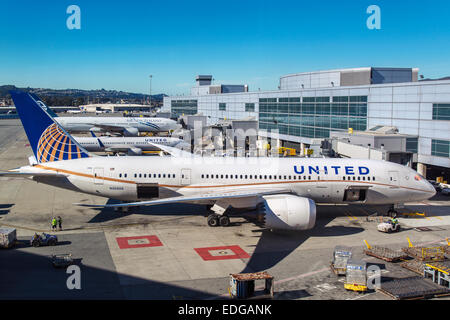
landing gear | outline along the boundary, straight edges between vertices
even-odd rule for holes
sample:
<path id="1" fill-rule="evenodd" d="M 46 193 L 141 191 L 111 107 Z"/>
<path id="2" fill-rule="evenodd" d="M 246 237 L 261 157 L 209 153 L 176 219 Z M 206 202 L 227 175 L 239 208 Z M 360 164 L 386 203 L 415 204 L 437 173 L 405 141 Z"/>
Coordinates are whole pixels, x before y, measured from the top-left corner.
<path id="1" fill-rule="evenodd" d="M 207 221 L 208 225 L 211 227 L 217 227 L 219 224 L 219 217 L 217 215 L 213 214 L 212 214 L 208 216 Z"/>
<path id="2" fill-rule="evenodd" d="M 210 227 L 215 227 L 219 226 L 226 227 L 230 225 L 230 218 L 226 215 L 224 215 L 210 214 L 207 219 L 207 222 Z"/>
<path id="3" fill-rule="evenodd" d="M 219 218 L 219 224 L 224 227 L 228 227 L 230 224 L 230 218 L 226 215 L 224 215 Z"/>
<path id="4" fill-rule="evenodd" d="M 387 213 L 389 215 L 387 216 L 393 217 L 397 215 L 398 213 L 395 209 L 393 205 L 392 208 L 391 206 Z"/>

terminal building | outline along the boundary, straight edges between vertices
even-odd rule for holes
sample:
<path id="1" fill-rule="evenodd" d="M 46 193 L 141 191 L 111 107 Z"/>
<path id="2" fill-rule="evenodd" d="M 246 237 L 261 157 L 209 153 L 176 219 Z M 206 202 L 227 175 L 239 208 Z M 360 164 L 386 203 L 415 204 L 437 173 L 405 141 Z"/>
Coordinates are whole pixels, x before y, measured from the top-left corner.
<path id="1" fill-rule="evenodd" d="M 307 147 L 320 145 L 324 139 L 331 137 L 331 132 L 365 131 L 382 127 L 396 127 L 399 134 L 405 135 L 404 151 L 415 154 L 414 159 L 419 165 L 419 172 L 426 173 L 427 166 L 434 166 L 445 169 L 450 167 L 450 80 L 419 80 L 418 68 L 387 68 L 365 67 L 359 68 L 319 71 L 298 73 L 281 76 L 277 90 L 269 91 L 249 91 L 247 85 L 215 85 L 211 84 L 212 76 L 198 76 L 196 85 L 191 90 L 190 95 L 165 97 L 162 111 L 171 112 L 173 116 L 201 114 L 207 117 L 208 124 L 212 125 L 222 120 L 236 120 L 253 118 L 258 121 L 258 136 L 267 137 L 271 131 L 277 130 L 279 139 L 288 146 L 300 149 Z"/>

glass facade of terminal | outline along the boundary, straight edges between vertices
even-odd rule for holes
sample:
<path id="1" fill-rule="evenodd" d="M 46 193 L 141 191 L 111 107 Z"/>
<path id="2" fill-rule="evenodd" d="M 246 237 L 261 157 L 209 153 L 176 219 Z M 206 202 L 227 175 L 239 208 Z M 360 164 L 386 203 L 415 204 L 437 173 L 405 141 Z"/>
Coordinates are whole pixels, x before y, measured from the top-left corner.
<path id="1" fill-rule="evenodd" d="M 172 115 L 177 117 L 183 115 L 192 115 L 197 114 L 198 107 L 197 104 L 197 100 L 172 100 L 171 103 L 171 111 Z"/>
<path id="2" fill-rule="evenodd" d="M 433 104 L 433 115 L 432 119 L 435 120 L 450 120 L 450 104 Z"/>
<path id="3" fill-rule="evenodd" d="M 433 156 L 446 157 L 450 157 L 450 141 L 442 140 L 438 140 L 432 139 L 432 148 L 431 153 Z"/>
<path id="4" fill-rule="evenodd" d="M 312 138 L 328 138 L 331 130 L 347 130 L 352 127 L 355 130 L 366 130 L 367 126 L 367 96 L 340 96 L 330 97 L 327 96 L 323 97 L 308 97 L 272 98 L 259 98 L 259 128 L 265 130 L 277 130 L 282 134 Z"/>

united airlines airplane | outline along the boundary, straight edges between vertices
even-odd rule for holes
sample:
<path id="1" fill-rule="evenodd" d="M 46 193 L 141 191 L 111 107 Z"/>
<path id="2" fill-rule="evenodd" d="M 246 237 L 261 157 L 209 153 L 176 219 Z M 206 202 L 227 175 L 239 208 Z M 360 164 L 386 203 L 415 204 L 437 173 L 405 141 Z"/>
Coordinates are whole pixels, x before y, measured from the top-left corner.
<path id="1" fill-rule="evenodd" d="M 120 117 L 57 117 L 50 108 L 48 108 L 42 100 L 36 94 L 29 94 L 33 99 L 53 117 L 56 122 L 66 130 L 69 132 L 115 132 L 123 134 L 125 136 L 138 136 L 139 132 L 171 132 L 180 128 L 182 126 L 172 119 L 160 118 Z"/>
<path id="2" fill-rule="evenodd" d="M 183 141 L 182 139 L 169 137 L 96 137 L 94 133 L 91 133 L 94 137 L 73 137 L 82 147 L 88 151 L 95 152 L 106 152 L 119 153 L 121 152 L 126 153 L 131 156 L 141 155 L 145 152 L 162 150 L 155 145 L 161 145 L 181 149 L 190 150 L 190 144 Z"/>
<path id="3" fill-rule="evenodd" d="M 208 225 L 213 226 L 230 224 L 227 208 L 261 208 L 259 217 L 264 226 L 271 229 L 307 230 L 314 227 L 316 218 L 316 203 L 340 203 L 382 205 L 390 205 L 413 201 L 425 200 L 436 194 L 433 186 L 412 169 L 398 164 L 383 161 L 331 158 L 327 159 L 303 158 L 208 158 L 189 156 L 185 152 L 169 157 L 95 157 L 83 148 L 27 93 L 11 92 L 13 99 L 31 145 L 35 158 L 30 165 L 0 173 L 4 176 L 26 177 L 39 182 L 71 190 L 124 201 L 123 203 L 106 205 L 83 205 L 91 207 L 110 207 L 123 208 L 135 206 L 148 206 L 172 203 L 192 203 L 209 205 L 213 212 L 208 217 Z M 173 148 L 161 146 L 170 153 Z"/>

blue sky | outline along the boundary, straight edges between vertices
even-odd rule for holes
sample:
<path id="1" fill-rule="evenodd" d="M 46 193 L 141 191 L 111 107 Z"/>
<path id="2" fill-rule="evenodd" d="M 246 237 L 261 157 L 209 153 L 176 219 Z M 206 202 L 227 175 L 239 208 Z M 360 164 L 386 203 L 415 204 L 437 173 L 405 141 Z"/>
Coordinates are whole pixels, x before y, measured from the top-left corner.
<path id="1" fill-rule="evenodd" d="M 126 1 L 0 0 L 0 84 L 50 88 L 111 89 L 145 93 L 149 93 L 149 75 L 153 74 L 152 93 L 187 94 L 197 74 L 213 74 L 216 83 L 234 84 L 247 83 L 251 90 L 276 90 L 280 75 L 298 72 L 336 68 L 372 66 L 419 67 L 424 77 L 440 77 L 450 75 L 450 0 L 420 1 L 405 0 L 369 1 L 364 0 L 328 1 L 240 0 L 212 1 L 130 0 Z M 368 5 L 377 4 L 381 10 L 381 30 L 369 30 L 366 25 Z M 81 8 L 81 30 L 67 30 L 67 7 L 74 4 Z"/>

